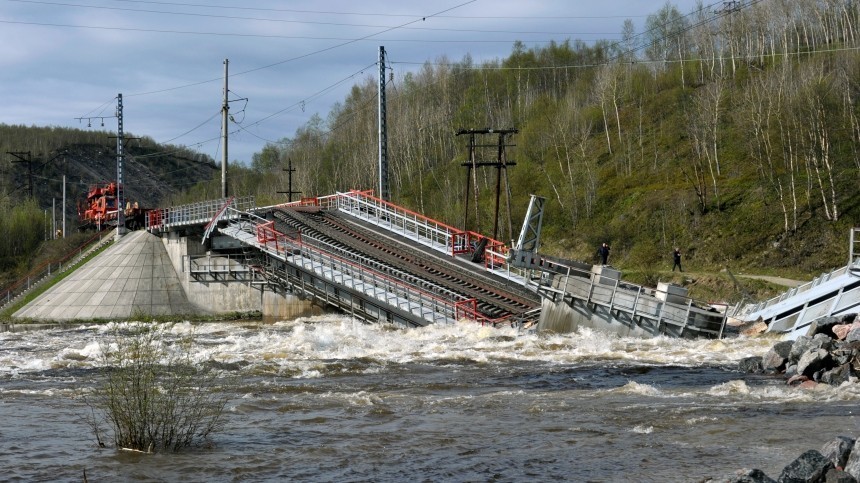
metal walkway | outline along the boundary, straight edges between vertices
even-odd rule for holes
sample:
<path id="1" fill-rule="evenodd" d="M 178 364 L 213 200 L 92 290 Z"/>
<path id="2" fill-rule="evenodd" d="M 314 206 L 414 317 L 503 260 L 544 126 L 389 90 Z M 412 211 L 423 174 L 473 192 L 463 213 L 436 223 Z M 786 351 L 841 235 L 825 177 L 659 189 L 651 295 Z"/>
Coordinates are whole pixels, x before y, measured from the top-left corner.
<path id="1" fill-rule="evenodd" d="M 860 228 L 853 228 L 850 233 L 849 250 L 849 261 L 847 265 L 815 278 L 810 282 L 788 290 L 778 296 L 763 302 L 748 305 L 736 311 L 733 316 L 738 319 L 746 321 L 755 321 L 762 320 L 768 324 L 767 331 L 782 334 L 785 339 L 796 339 L 807 332 L 811 324 L 820 317 L 836 316 L 860 311 L 860 253 L 855 249 L 860 240 Z"/>
<path id="2" fill-rule="evenodd" d="M 235 272 L 238 280 L 264 280 L 275 287 L 316 299 L 368 322 L 387 321 L 413 326 L 470 320 L 489 325 L 536 323 L 541 311 L 541 299 L 563 300 L 573 307 L 606 314 L 606 318 L 652 333 L 684 337 L 721 337 L 726 315 L 700 306 L 684 294 L 643 288 L 582 266 L 554 263 L 544 256 L 538 264 L 518 264 L 505 245 L 475 232 L 457 229 L 375 197 L 368 191 L 353 191 L 266 207 L 253 207 L 253 201 L 220 200 L 174 208 L 150 215 L 148 229 L 155 231 L 206 223 L 204 239 L 214 233 L 237 240 L 260 255 L 256 260 L 244 262 L 251 268 L 244 271 L 235 268 L 234 261 L 220 259 L 213 270 L 211 259 L 191 261 L 196 275 L 212 281 Z M 334 233 L 339 229 L 349 232 L 338 241 Z M 350 227 L 339 226 L 340 219 L 349 220 Z M 360 239 L 375 239 L 362 246 Z"/>
<path id="3" fill-rule="evenodd" d="M 433 252 L 442 258 L 460 258 L 471 253 L 476 242 L 485 239 L 484 264 L 473 264 L 460 271 L 485 271 L 488 278 L 484 283 L 499 290 L 498 286 L 512 284 L 522 289 L 523 274 L 506 266 L 504 245 L 473 232 L 464 232 L 375 198 L 368 193 L 355 191 L 317 198 L 306 199 L 295 203 L 259 208 L 253 206 L 253 201 L 219 200 L 153 211 L 147 219 L 147 229 L 151 231 L 177 230 L 206 223 L 204 239 L 211 235 L 227 236 L 254 250 L 258 257 L 243 262 L 248 268 L 244 270 L 237 268 L 237 260 L 220 257 L 197 257 L 189 260 L 192 275 L 205 281 L 233 276 L 238 281 L 265 280 L 268 284 L 332 305 L 360 319 L 372 322 L 387 321 L 412 326 L 454 322 L 465 319 L 489 325 L 512 323 L 539 316 L 539 299 L 535 293 L 518 313 L 506 312 L 501 318 L 485 312 L 478 299 L 464 295 L 455 282 L 440 283 L 364 253 L 302 232 L 312 232 L 309 228 L 291 231 L 272 218 L 277 210 L 310 211 L 334 211 L 381 229 L 393 236 L 400 236 L 423 249 L 425 254 Z M 389 240 L 399 253 L 410 250 L 403 242 Z"/>

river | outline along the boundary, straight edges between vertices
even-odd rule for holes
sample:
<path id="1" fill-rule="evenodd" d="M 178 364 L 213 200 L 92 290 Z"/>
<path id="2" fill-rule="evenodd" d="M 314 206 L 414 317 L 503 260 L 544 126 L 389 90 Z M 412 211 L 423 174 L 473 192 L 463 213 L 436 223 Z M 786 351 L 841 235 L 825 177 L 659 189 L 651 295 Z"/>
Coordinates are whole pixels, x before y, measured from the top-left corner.
<path id="1" fill-rule="evenodd" d="M 85 419 L 88 409 L 81 396 L 92 385 L 99 363 L 100 343 L 107 339 L 111 324 L 0 333 L 0 481 L 82 481 L 85 472 L 89 482 L 118 481 L 212 482 L 217 481 L 580 481 L 695 482 L 727 475 L 740 468 L 760 468 L 775 480 L 783 467 L 807 449 L 817 449 L 837 435 L 858 436 L 858 385 L 801 389 L 786 387 L 782 378 L 738 373 L 737 362 L 744 357 L 765 354 L 774 340 L 740 338 L 720 340 L 627 339 L 594 332 L 560 335 L 521 333 L 511 328 L 493 329 L 468 323 L 413 329 L 363 324 L 337 314 L 275 323 L 240 322 L 172 325 L 169 332 L 178 336 L 194 332 L 197 343 L 193 358 L 200 363 L 216 363 L 239 383 L 224 389 L 229 397 L 224 429 L 214 434 L 211 445 L 176 454 L 137 454 L 99 447 Z"/>

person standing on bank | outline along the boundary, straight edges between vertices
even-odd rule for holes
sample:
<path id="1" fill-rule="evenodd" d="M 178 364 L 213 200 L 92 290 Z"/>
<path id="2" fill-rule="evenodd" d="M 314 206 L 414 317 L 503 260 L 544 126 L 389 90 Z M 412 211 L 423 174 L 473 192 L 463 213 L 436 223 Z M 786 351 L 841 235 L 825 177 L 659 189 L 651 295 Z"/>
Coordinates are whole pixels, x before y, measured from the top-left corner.
<path id="1" fill-rule="evenodd" d="M 600 256 L 602 265 L 607 265 L 609 253 L 610 253 L 610 248 L 608 244 L 604 242 L 600 248 L 598 250 L 598 255 Z"/>
<path id="2" fill-rule="evenodd" d="M 680 272 L 684 272 L 683 271 L 681 264 L 681 253 L 679 249 L 680 248 L 675 247 L 673 253 L 672 253 L 674 264 L 673 262 L 673 266 L 672 270 L 674 273 L 676 267 L 678 268 Z"/>

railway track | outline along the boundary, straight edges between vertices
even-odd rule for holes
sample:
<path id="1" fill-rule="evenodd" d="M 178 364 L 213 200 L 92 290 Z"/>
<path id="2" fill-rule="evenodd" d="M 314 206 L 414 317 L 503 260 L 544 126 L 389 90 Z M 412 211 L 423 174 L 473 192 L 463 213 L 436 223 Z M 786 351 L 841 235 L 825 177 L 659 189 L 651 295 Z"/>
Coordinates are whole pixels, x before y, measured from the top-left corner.
<path id="1" fill-rule="evenodd" d="M 474 298 L 477 302 L 477 310 L 485 316 L 494 319 L 520 315 L 534 309 L 540 305 L 539 297 L 523 289 L 506 287 L 504 282 L 462 268 L 419 250 L 401 244 L 397 244 L 376 232 L 359 226 L 342 218 L 333 212 L 323 211 L 312 212 L 284 209 L 273 210 L 277 230 L 284 232 L 299 231 L 306 242 L 310 239 L 336 249 L 340 255 L 367 263 L 373 263 L 375 269 L 425 290 L 430 290 L 441 296 L 455 293 L 466 298 Z"/>

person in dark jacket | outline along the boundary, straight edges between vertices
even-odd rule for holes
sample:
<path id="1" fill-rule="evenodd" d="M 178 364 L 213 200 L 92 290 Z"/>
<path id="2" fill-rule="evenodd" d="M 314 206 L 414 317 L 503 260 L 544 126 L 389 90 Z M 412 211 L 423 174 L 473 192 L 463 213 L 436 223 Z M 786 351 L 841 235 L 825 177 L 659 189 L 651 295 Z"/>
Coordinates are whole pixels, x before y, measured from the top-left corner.
<path id="1" fill-rule="evenodd" d="M 676 267 L 678 268 L 680 272 L 683 272 L 681 265 L 681 258 L 682 256 L 680 250 L 676 246 L 672 254 L 674 263 L 673 262 L 673 266 L 672 270 L 674 273 Z"/>
<path id="2" fill-rule="evenodd" d="M 600 256 L 602 265 L 607 265 L 609 253 L 610 253 L 610 248 L 608 244 L 604 242 L 598 250 L 598 255 Z"/>

